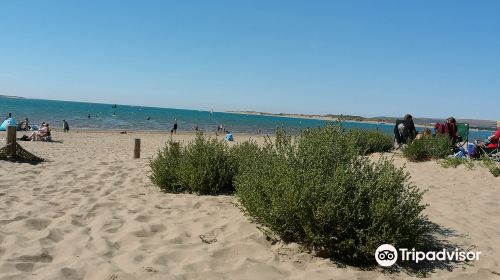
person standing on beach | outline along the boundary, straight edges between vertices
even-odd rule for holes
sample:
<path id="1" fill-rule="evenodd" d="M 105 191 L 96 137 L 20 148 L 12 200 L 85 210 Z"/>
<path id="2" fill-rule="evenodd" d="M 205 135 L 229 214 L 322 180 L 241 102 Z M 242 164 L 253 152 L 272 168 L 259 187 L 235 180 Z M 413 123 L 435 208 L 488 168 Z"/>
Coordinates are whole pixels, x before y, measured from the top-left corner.
<path id="1" fill-rule="evenodd" d="M 172 130 L 172 131 L 175 135 L 178 127 L 177 120 L 178 119 L 174 119 L 174 122 Z"/>
<path id="2" fill-rule="evenodd" d="M 415 139 L 415 138 L 418 133 L 416 130 L 413 120 L 412 115 L 408 114 L 406 114 L 403 119 L 404 120 L 397 120 L 394 129 L 394 133 L 396 141 L 398 145 L 404 144 L 411 140 Z"/>
<path id="3" fill-rule="evenodd" d="M 65 120 L 63 120 L 63 130 L 65 133 L 69 132 L 69 125 L 67 121 Z"/>
<path id="4" fill-rule="evenodd" d="M 32 127 L 29 126 L 29 119 L 27 118 L 25 118 L 25 124 L 24 124 L 26 129 L 28 130 Z"/>

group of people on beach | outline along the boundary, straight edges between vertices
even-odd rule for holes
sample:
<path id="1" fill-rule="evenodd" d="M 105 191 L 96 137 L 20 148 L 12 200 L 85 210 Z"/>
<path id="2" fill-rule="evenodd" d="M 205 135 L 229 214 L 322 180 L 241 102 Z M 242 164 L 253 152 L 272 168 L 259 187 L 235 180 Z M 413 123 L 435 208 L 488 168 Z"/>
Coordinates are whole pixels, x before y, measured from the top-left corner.
<path id="1" fill-rule="evenodd" d="M 456 144 L 468 139 L 462 139 L 462 137 L 459 133 L 456 119 L 452 117 L 447 118 L 446 122 L 442 123 L 436 123 L 434 126 L 435 133 L 433 134 L 430 128 L 425 127 L 421 133 L 418 132 L 414 124 L 412 115 L 406 114 L 402 120 L 397 120 L 394 128 L 394 132 L 396 143 L 400 146 L 414 139 L 421 139 L 425 137 L 431 137 L 434 135 L 447 135 L 450 139 L 454 148 L 461 149 L 461 147 L 457 147 Z M 497 128 L 496 132 L 483 141 L 478 141 L 472 146 L 468 147 L 471 151 L 462 151 L 462 155 L 466 152 L 473 157 L 478 157 L 484 152 L 488 153 L 496 149 L 499 149 L 500 135 L 500 121 L 497 121 Z"/>
<path id="2" fill-rule="evenodd" d="M 28 118 L 26 118 L 22 121 L 16 123 L 15 118 L 13 118 L 12 113 L 8 113 L 7 118 L 4 120 L 5 126 L 15 126 L 17 131 L 32 131 L 31 135 L 24 135 L 18 140 L 25 141 L 52 141 L 51 134 L 51 127 L 49 123 L 45 121 L 42 122 L 40 126 L 35 125 L 31 125 L 31 124 Z M 62 128 L 65 133 L 69 132 L 69 125 L 66 120 L 62 120 Z"/>

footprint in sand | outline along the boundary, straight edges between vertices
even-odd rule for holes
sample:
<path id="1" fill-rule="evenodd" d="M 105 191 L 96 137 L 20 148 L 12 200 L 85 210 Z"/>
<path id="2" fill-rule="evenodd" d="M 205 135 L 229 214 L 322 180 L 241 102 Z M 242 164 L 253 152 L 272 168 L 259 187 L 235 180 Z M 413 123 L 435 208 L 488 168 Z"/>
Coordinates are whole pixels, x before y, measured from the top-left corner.
<path id="1" fill-rule="evenodd" d="M 81 227 L 84 226 L 85 226 L 85 220 L 84 220 L 82 215 L 71 215 L 72 217 L 71 224 L 77 226 Z"/>
<path id="2" fill-rule="evenodd" d="M 137 236 L 135 237 L 144 238 L 151 237 L 157 233 L 164 231 L 167 228 L 163 225 L 159 224 L 155 225 L 152 225 L 148 228 L 150 229 L 144 228 L 141 229 L 141 230 L 133 232 L 133 235 Z"/>
<path id="3" fill-rule="evenodd" d="M 12 222 L 20 221 L 25 219 L 29 217 L 26 216 L 18 216 L 14 218 L 9 220 L 0 220 L 0 226 L 8 224 Z"/>
<path id="4" fill-rule="evenodd" d="M 17 270 L 24 272 L 31 272 L 33 271 L 34 263 L 17 263 L 15 266 Z"/>
<path id="5" fill-rule="evenodd" d="M 134 257 L 133 260 L 135 263 L 140 263 L 144 260 L 144 256 L 142 255 L 138 255 Z"/>
<path id="6" fill-rule="evenodd" d="M 49 233 L 46 237 L 38 239 L 42 245 L 48 245 L 62 241 L 64 238 L 64 233 L 60 229 L 54 228 L 55 229 L 50 229 Z"/>
<path id="7" fill-rule="evenodd" d="M 80 275 L 79 275 L 77 270 L 65 267 L 61 269 L 61 274 L 62 274 L 64 278 L 62 279 L 69 280 L 74 280 L 81 279 Z"/>
<path id="8" fill-rule="evenodd" d="M 38 218 L 34 218 L 26 220 L 25 224 L 29 229 L 38 230 L 42 230 L 48 227 L 48 226 L 51 222 L 51 220 Z"/>
<path id="9" fill-rule="evenodd" d="M 39 255 L 25 255 L 21 256 L 17 259 L 20 259 L 18 260 L 24 263 L 50 263 L 53 261 L 53 257 L 47 253 L 45 252 Z"/>
<path id="10" fill-rule="evenodd" d="M 150 219 L 150 217 L 145 215 L 140 215 L 136 217 L 135 220 L 139 222 L 148 222 Z"/>

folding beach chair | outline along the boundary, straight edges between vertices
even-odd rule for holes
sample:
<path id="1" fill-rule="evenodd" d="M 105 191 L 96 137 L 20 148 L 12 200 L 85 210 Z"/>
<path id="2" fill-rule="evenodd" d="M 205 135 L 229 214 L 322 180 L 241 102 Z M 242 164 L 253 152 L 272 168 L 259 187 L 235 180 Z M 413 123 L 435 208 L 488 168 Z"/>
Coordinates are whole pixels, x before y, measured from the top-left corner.
<path id="1" fill-rule="evenodd" d="M 500 142 L 498 142 L 497 146 L 493 149 L 487 149 L 481 146 L 478 147 L 481 149 L 481 153 L 485 156 L 491 159 L 496 161 L 500 161 Z"/>
<path id="2" fill-rule="evenodd" d="M 459 141 L 457 142 L 457 146 L 459 147 L 463 147 L 467 145 L 469 138 L 469 124 L 467 123 L 456 123 L 457 129 L 457 134 L 459 137 Z"/>

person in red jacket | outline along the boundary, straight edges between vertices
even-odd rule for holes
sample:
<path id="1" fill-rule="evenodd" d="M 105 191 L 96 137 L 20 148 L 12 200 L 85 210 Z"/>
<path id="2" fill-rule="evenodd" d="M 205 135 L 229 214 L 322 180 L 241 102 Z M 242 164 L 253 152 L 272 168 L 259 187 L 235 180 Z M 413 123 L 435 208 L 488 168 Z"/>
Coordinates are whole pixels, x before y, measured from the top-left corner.
<path id="1" fill-rule="evenodd" d="M 497 130 L 494 134 L 487 138 L 489 143 L 487 143 L 486 148 L 491 149 L 495 149 L 498 145 L 500 137 L 500 121 L 497 121 Z"/>
<path id="2" fill-rule="evenodd" d="M 446 122 L 447 123 L 440 124 L 442 123 L 436 123 L 435 128 L 436 134 L 444 134 L 449 136 L 452 141 L 453 145 L 454 144 L 460 141 L 458 133 L 458 129 L 457 127 L 455 118 L 451 117 L 449 117 Z"/>

